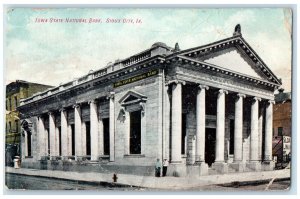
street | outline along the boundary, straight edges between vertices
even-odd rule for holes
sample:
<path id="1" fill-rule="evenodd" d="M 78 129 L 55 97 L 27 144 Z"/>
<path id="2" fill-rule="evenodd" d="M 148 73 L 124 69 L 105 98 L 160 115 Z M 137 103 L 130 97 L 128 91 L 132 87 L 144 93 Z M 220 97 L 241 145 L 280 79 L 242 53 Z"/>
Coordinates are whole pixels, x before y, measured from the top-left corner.
<path id="1" fill-rule="evenodd" d="M 131 187 L 115 186 L 111 184 L 101 184 L 82 182 L 65 180 L 53 179 L 54 178 L 37 177 L 15 174 L 6 174 L 6 185 L 9 189 L 24 190 L 81 190 L 104 191 L 136 191 L 140 192 L 147 191 L 184 191 L 190 191 L 194 192 L 199 191 L 217 191 L 215 192 L 222 191 L 230 192 L 241 191 L 264 191 L 268 185 L 268 183 L 258 183 L 256 184 L 254 183 L 246 185 L 239 185 L 235 183 L 224 185 L 213 185 L 198 187 L 192 187 L 187 189 L 181 190 L 173 190 L 153 189 L 145 188 Z M 290 180 L 284 180 L 280 181 L 275 181 L 268 187 L 268 191 L 276 191 L 288 190 L 290 184 Z"/>
<path id="2" fill-rule="evenodd" d="M 84 190 L 107 191 L 138 191 L 141 189 L 134 187 L 121 187 L 109 185 L 105 186 L 106 185 L 98 185 L 91 183 L 85 183 L 76 181 L 72 181 L 56 179 L 51 178 L 39 177 L 30 176 L 14 174 L 6 174 L 5 184 L 9 189 L 26 190 Z"/>
<path id="3" fill-rule="evenodd" d="M 234 185 L 234 184 L 230 186 L 218 185 L 212 185 L 199 188 L 191 188 L 190 191 L 228 191 L 232 192 L 237 191 L 265 191 L 265 190 L 268 185 L 268 183 L 264 183 L 262 184 L 254 184 L 238 186 L 239 185 Z M 272 183 L 269 187 L 267 191 L 281 191 L 285 190 L 288 191 L 290 186 L 290 180 L 286 180 L 282 181 L 276 181 Z"/>

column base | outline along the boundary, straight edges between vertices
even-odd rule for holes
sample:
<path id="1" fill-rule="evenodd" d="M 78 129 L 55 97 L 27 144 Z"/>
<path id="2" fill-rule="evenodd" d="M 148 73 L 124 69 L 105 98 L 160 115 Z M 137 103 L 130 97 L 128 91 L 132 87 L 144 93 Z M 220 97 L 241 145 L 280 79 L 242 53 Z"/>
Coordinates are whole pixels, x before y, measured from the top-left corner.
<path id="1" fill-rule="evenodd" d="M 261 166 L 261 169 L 264 171 L 271 171 L 275 169 L 275 163 L 272 161 L 264 161 Z"/>
<path id="2" fill-rule="evenodd" d="M 191 177 L 194 176 L 201 176 L 208 175 L 208 165 L 204 162 L 200 162 L 198 163 L 197 163 L 193 165 L 188 165 L 186 169 L 187 169 L 187 175 Z"/>
<path id="3" fill-rule="evenodd" d="M 99 156 L 91 156 L 91 161 L 98 162 L 99 160 Z"/>
<path id="4" fill-rule="evenodd" d="M 171 163 L 168 167 L 167 174 L 167 176 L 181 177 L 185 177 L 187 175 L 186 170 L 186 165 L 180 164 Z"/>
<path id="5" fill-rule="evenodd" d="M 216 170 L 218 173 L 223 173 L 221 174 L 225 173 L 228 173 L 228 164 L 224 162 L 216 162 L 212 164 L 212 169 Z"/>
<path id="6" fill-rule="evenodd" d="M 55 161 L 61 160 L 61 156 L 50 156 L 50 160 Z"/>
<path id="7" fill-rule="evenodd" d="M 234 162 L 232 163 L 231 164 L 230 162 L 229 167 L 233 169 L 237 172 L 244 172 L 246 170 L 245 166 L 246 168 L 246 164 L 242 162 Z"/>
<path id="8" fill-rule="evenodd" d="M 62 156 L 62 160 L 64 161 L 68 161 L 69 159 L 69 157 L 67 156 Z"/>
<path id="9" fill-rule="evenodd" d="M 246 167 L 251 171 L 261 171 L 261 163 L 257 161 L 253 161 L 253 162 L 246 163 Z"/>

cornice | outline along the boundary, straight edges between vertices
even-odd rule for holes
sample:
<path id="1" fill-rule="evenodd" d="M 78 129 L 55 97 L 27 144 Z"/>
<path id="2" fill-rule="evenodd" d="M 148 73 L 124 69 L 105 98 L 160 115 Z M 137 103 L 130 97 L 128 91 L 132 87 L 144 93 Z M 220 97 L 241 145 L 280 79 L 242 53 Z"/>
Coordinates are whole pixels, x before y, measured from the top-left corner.
<path id="1" fill-rule="evenodd" d="M 92 86 L 97 86 L 107 82 L 108 81 L 113 81 L 113 80 L 121 77 L 144 69 L 150 67 L 155 66 L 155 65 L 164 63 L 164 56 L 158 55 L 157 55 L 143 61 L 121 69 L 105 74 L 102 76 L 97 77 L 89 79 L 87 77 L 86 80 L 78 84 L 73 85 L 64 89 L 63 90 L 62 85 L 61 85 L 52 89 L 50 89 L 32 96 L 32 97 L 27 98 L 20 101 L 20 105 L 17 109 L 21 109 L 25 106 L 34 102 L 35 103 L 40 102 L 43 100 L 49 99 L 54 97 L 54 99 L 57 95 L 62 94 L 67 92 L 71 92 L 79 90 L 81 90 L 81 87 L 87 85 L 91 83 L 94 85 Z M 69 84 L 70 82 L 66 83 Z"/>
<path id="2" fill-rule="evenodd" d="M 275 83 L 256 78 L 248 75 L 244 74 L 225 68 L 212 64 L 205 62 L 196 60 L 196 59 L 180 55 L 178 55 L 170 60 L 166 60 L 166 63 L 169 64 L 173 62 L 176 62 L 189 64 L 194 66 L 200 70 L 211 71 L 217 72 L 221 74 L 227 75 L 239 79 L 253 83 L 267 86 L 278 89 L 277 88 L 281 85 Z"/>

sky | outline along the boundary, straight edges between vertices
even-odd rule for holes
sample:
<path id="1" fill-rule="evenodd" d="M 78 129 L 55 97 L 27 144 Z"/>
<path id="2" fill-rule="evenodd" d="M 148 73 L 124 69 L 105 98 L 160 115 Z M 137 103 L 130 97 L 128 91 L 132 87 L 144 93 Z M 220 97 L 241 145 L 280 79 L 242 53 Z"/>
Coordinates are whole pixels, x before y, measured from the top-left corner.
<path id="1" fill-rule="evenodd" d="M 203 45 L 232 36 L 236 24 L 240 24 L 243 37 L 262 59 L 278 78 L 282 79 L 284 91 L 291 91 L 291 31 L 292 15 L 291 10 L 279 8 L 224 8 L 220 9 L 212 8 L 207 9 L 201 8 L 108 8 L 54 8 L 48 9 L 34 8 L 8 8 L 6 11 L 4 31 L 4 51 L 5 83 L 7 84 L 18 79 L 55 86 L 75 79 L 86 74 L 91 70 L 97 70 L 118 59 L 123 59 L 151 47 L 154 42 L 163 42 L 172 47 L 178 42 L 181 50 Z M 66 19 L 86 19 L 87 23 L 66 22 Z M 107 19 L 120 19 L 121 23 L 106 23 Z M 123 19 L 132 19 L 134 23 L 122 23 Z M 97 19 L 99 23 L 88 23 L 90 18 Z M 36 22 L 42 19 L 48 19 L 46 23 Z"/>

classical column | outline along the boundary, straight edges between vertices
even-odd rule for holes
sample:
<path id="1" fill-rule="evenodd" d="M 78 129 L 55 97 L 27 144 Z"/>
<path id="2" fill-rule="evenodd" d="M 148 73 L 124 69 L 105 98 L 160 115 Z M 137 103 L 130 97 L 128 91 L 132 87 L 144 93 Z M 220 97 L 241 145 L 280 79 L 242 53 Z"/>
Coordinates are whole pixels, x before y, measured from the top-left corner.
<path id="1" fill-rule="evenodd" d="M 115 159 L 115 145 L 114 147 L 115 141 L 115 112 L 114 97 L 115 93 L 113 92 L 111 92 L 109 96 L 109 127 L 110 149 L 110 161 L 114 161 Z"/>
<path id="2" fill-rule="evenodd" d="M 99 142 L 99 155 L 104 155 L 104 130 L 103 121 L 100 117 L 98 120 L 98 125 L 99 139 L 98 144 Z"/>
<path id="3" fill-rule="evenodd" d="M 264 109 L 262 105 L 260 108 L 259 106 L 259 111 L 258 126 L 258 153 L 259 161 L 263 160 L 262 159 L 262 145 L 263 141 L 262 137 L 263 127 L 263 121 Z"/>
<path id="4" fill-rule="evenodd" d="M 62 154 L 60 155 L 64 156 L 68 156 L 69 153 L 68 152 L 69 148 L 68 150 L 68 132 L 67 117 L 67 113 L 65 109 L 60 109 L 61 119 L 61 150 Z"/>
<path id="5" fill-rule="evenodd" d="M 250 145 L 250 161 L 257 162 L 258 160 L 258 123 L 258 107 L 259 101 L 262 99 L 255 97 L 254 96 L 253 101 L 251 107 L 251 128 Z"/>
<path id="6" fill-rule="evenodd" d="M 243 134 L 243 98 L 245 98 L 245 96 L 246 95 L 238 93 L 237 96 L 235 103 L 235 111 L 234 130 L 234 162 L 241 162 L 242 160 L 242 152 L 243 140 L 242 142 Z"/>
<path id="7" fill-rule="evenodd" d="M 205 114 L 205 98 L 206 90 L 208 90 L 208 87 L 203 85 L 199 85 L 196 102 L 196 153 L 195 151 L 196 159 L 196 163 L 205 162 Z"/>
<path id="8" fill-rule="evenodd" d="M 182 83 L 178 81 L 174 83 L 176 84 L 172 84 L 172 137 L 171 156 L 171 163 L 180 163 L 181 161 L 181 146 L 182 126 Z"/>
<path id="9" fill-rule="evenodd" d="M 46 141 L 45 129 L 44 122 L 42 116 L 39 116 L 38 119 L 38 125 L 39 141 L 38 145 L 39 147 L 39 155 L 40 157 L 45 156 L 47 156 Z"/>
<path id="10" fill-rule="evenodd" d="M 265 162 L 269 162 L 272 161 L 272 137 L 273 119 L 273 105 L 274 101 L 268 101 L 268 103 L 266 109 L 266 113 L 265 130 L 265 141 L 264 156 L 264 160 Z"/>
<path id="11" fill-rule="evenodd" d="M 124 154 L 130 154 L 130 114 L 129 112 L 124 109 L 126 108 L 122 108 L 121 111 L 123 115 L 124 119 L 125 117 L 124 126 L 124 131 L 127 132 L 124 137 Z"/>
<path id="12" fill-rule="evenodd" d="M 225 130 L 225 94 L 229 93 L 228 92 L 224 90 L 220 89 L 219 92 L 217 102 L 217 119 L 216 138 L 216 156 L 215 160 L 216 164 L 218 162 L 223 163 L 224 161 L 224 148 Z"/>
<path id="13" fill-rule="evenodd" d="M 81 114 L 81 110 L 79 104 L 77 104 L 73 106 L 74 110 L 75 129 L 75 155 L 77 159 L 77 156 L 81 156 L 83 155 L 82 144 L 82 125 Z"/>
<path id="14" fill-rule="evenodd" d="M 97 107 L 97 103 L 94 101 L 96 100 L 91 100 L 90 102 L 89 100 L 90 108 L 90 130 L 91 148 L 91 160 L 93 161 L 97 161 L 99 156 L 99 145 L 98 128 L 98 120 Z"/>
<path id="15" fill-rule="evenodd" d="M 55 118 L 54 113 L 50 112 L 48 113 L 49 115 L 49 131 L 50 137 L 49 135 L 50 139 L 50 156 L 55 156 L 56 154 L 56 141 L 55 136 L 56 132 L 55 123 Z"/>

